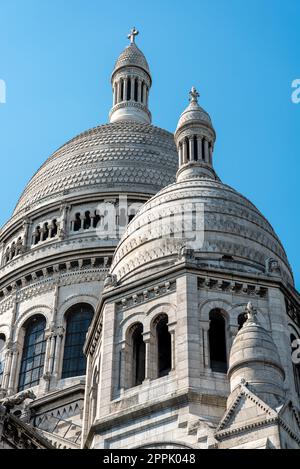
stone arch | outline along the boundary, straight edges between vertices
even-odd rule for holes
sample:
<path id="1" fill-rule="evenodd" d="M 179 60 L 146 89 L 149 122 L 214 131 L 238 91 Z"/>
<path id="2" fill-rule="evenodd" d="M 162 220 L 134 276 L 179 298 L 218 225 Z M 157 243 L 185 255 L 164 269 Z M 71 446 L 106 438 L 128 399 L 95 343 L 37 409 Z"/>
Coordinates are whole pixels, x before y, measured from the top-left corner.
<path id="1" fill-rule="evenodd" d="M 47 305 L 37 305 L 29 308 L 20 316 L 16 322 L 14 329 L 15 328 L 14 338 L 18 341 L 20 337 L 21 330 L 24 325 L 30 318 L 31 317 L 36 315 L 39 314 L 45 317 L 46 323 L 46 329 L 49 327 L 52 319 L 53 312 L 52 308 Z"/>
<path id="2" fill-rule="evenodd" d="M 59 326 L 63 326 L 65 322 L 65 315 L 70 308 L 75 305 L 79 303 L 86 303 L 92 306 L 95 312 L 98 301 L 97 297 L 93 295 L 84 294 L 80 294 L 78 295 L 73 295 L 69 297 L 63 302 L 60 305 L 58 309 L 58 324 Z"/>
<path id="3" fill-rule="evenodd" d="M 155 321 L 156 317 L 162 314 L 166 314 L 168 317 L 168 323 L 172 323 L 176 321 L 176 308 L 174 304 L 170 303 L 160 303 L 160 304 L 150 307 L 148 311 L 146 312 L 145 323 L 145 327 L 147 331 L 151 331 L 153 322 Z"/>
<path id="4" fill-rule="evenodd" d="M 232 304 L 225 300 L 221 299 L 216 299 L 212 300 L 208 300 L 199 305 L 200 316 L 200 320 L 203 321 L 209 322 L 209 315 L 210 311 L 214 309 L 217 309 L 222 310 L 221 311 L 224 316 L 227 323 L 229 323 L 230 317 L 229 312 L 232 308 Z"/>

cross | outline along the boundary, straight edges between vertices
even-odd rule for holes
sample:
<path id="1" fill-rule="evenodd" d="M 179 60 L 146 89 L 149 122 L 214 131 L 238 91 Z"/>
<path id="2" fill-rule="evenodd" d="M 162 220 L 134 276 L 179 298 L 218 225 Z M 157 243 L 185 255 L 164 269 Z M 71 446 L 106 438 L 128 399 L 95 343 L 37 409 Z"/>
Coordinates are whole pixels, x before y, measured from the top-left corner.
<path id="1" fill-rule="evenodd" d="M 191 89 L 190 93 L 189 91 L 190 98 L 190 102 L 196 102 L 197 104 L 198 100 L 198 97 L 200 97 L 200 95 L 197 91 L 195 87 L 193 86 Z"/>
<path id="2" fill-rule="evenodd" d="M 130 34 L 128 35 L 128 39 L 130 39 L 131 44 L 134 43 L 135 43 L 135 35 L 136 37 L 139 33 L 138 29 L 137 31 L 135 27 L 134 26 L 131 30 Z"/>

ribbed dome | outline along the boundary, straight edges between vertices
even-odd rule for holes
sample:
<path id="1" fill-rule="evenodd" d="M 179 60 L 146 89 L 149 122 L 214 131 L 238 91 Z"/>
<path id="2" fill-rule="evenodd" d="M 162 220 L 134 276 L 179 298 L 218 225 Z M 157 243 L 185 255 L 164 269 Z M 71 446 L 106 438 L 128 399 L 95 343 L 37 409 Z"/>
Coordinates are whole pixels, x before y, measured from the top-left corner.
<path id="1" fill-rule="evenodd" d="M 115 64 L 113 74 L 118 70 L 123 67 L 130 66 L 136 66 L 143 69 L 149 74 L 150 74 L 149 66 L 145 57 L 141 50 L 137 47 L 135 43 L 131 43 L 130 45 L 125 48 L 125 49 L 120 55 Z"/>
<path id="2" fill-rule="evenodd" d="M 292 275 L 285 252 L 279 240 L 271 226 L 254 205 L 236 191 L 220 182 L 202 178 L 194 178 L 168 186 L 147 202 L 140 210 L 128 227 L 115 253 L 111 272 L 116 275 L 118 280 L 125 281 L 129 279 L 142 277 L 152 272 L 158 271 L 177 262 L 180 249 L 189 242 L 184 238 L 176 237 L 176 228 L 173 237 L 161 235 L 161 225 L 165 230 L 169 223 L 171 214 L 176 218 L 180 213 L 204 206 L 204 240 L 201 246 L 201 239 L 195 250 L 197 261 L 203 265 L 235 270 L 260 274 L 265 272 L 266 259 L 273 258 L 277 260 L 282 270 L 282 275 L 286 281 L 293 283 Z M 230 262 L 223 260 L 223 256 L 232 256 Z M 181 233 L 182 226 L 180 221 L 178 227 Z"/>
<path id="3" fill-rule="evenodd" d="M 196 121 L 198 123 L 202 121 L 202 122 L 211 126 L 212 126 L 211 119 L 208 113 L 201 107 L 199 105 L 196 101 L 192 101 L 189 105 L 181 115 L 178 122 L 177 129 L 177 130 L 181 127 L 188 123 L 193 123 L 191 122 Z"/>
<path id="4" fill-rule="evenodd" d="M 26 187 L 16 207 L 14 215 L 25 209 L 32 209 L 41 204 L 49 203 L 57 199 L 61 199 L 77 193 L 82 194 L 108 191 L 117 192 L 129 191 L 153 194 L 174 180 L 177 167 L 177 154 L 174 141 L 173 134 L 152 125 L 129 121 L 103 125 L 87 131 L 79 135 L 64 145 L 49 158 L 36 173 Z"/>

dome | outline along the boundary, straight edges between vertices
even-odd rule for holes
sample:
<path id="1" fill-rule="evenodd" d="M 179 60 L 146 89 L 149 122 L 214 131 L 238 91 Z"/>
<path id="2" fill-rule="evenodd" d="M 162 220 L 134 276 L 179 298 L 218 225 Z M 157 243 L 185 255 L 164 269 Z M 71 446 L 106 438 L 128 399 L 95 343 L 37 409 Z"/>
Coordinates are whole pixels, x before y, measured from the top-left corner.
<path id="1" fill-rule="evenodd" d="M 284 382 L 285 374 L 281 362 L 277 348 L 271 335 L 259 322 L 256 317 L 257 312 L 250 302 L 246 308 L 247 319 L 243 326 L 237 334 L 233 342 L 230 353 L 228 376 L 230 380 L 230 384 L 231 394 L 228 399 L 229 406 L 234 399 L 238 391 L 241 382 L 247 383 L 247 386 L 267 403 L 276 406 L 284 396 Z"/>
<path id="2" fill-rule="evenodd" d="M 249 317 L 237 334 L 234 340 L 230 353 L 228 375 L 230 376 L 236 368 L 240 368 L 244 366 L 248 366 L 253 362 L 265 362 L 281 369 L 282 367 L 278 351 L 270 333 L 259 323 L 256 317 L 253 318 Z"/>
<path id="3" fill-rule="evenodd" d="M 113 73 L 114 73 L 121 68 L 129 66 L 134 66 L 144 69 L 150 76 L 149 66 L 145 57 L 141 50 L 137 47 L 134 42 L 129 44 L 120 55 L 115 64 Z"/>
<path id="4" fill-rule="evenodd" d="M 84 132 L 68 142 L 55 152 L 41 167 L 29 182 L 19 200 L 13 215 L 20 214 L 41 205 L 48 204 L 54 201 L 65 199 L 76 194 L 83 195 L 87 193 L 122 192 L 126 191 L 153 194 L 174 180 L 177 166 L 177 154 L 173 134 L 151 125 L 130 121 L 122 121 L 103 125 Z"/>
<path id="5" fill-rule="evenodd" d="M 170 185 L 162 190 L 142 207 L 127 228 L 118 246 L 113 260 L 111 272 L 122 282 L 130 279 L 142 277 L 149 273 L 153 273 L 173 264 L 179 261 L 181 247 L 191 245 L 195 253 L 195 259 L 200 266 L 216 268 L 258 274 L 266 274 L 266 261 L 271 258 L 276 260 L 281 270 L 282 277 L 288 282 L 293 282 L 290 267 L 284 250 L 272 227 L 255 206 L 235 190 L 219 181 L 205 178 L 197 177 Z M 190 242 L 195 235 L 194 231 L 187 237 L 181 236 L 182 228 L 181 214 L 200 209 L 199 224 L 200 239 Z"/>
<path id="6" fill-rule="evenodd" d="M 176 132 L 181 128 L 188 124 L 196 123 L 197 125 L 202 124 L 212 127 L 211 119 L 209 115 L 198 103 L 199 94 L 193 86 L 189 94 L 190 96 L 190 102 L 187 108 L 184 110 L 179 119 L 177 127 Z"/>
<path id="7" fill-rule="evenodd" d="M 199 122 L 199 121 L 210 126 L 212 126 L 211 119 L 208 113 L 201 107 L 200 107 L 198 103 L 194 101 L 193 100 L 181 115 L 179 121 L 178 120 L 177 130 L 187 124 L 195 121 Z"/>

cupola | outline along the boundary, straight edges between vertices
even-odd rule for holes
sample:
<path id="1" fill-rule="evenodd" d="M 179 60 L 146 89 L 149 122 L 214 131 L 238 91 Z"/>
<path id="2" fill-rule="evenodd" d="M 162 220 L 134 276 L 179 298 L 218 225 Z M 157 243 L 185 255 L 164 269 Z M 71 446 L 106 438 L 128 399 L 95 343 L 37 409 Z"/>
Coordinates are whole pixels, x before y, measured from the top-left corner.
<path id="1" fill-rule="evenodd" d="M 199 94 L 193 86 L 190 92 L 190 103 L 180 117 L 175 134 L 175 140 L 179 156 L 179 168 L 177 174 L 177 180 L 180 181 L 194 177 L 205 177 L 219 180 L 213 168 L 213 150 L 216 137 L 215 131 L 212 125 L 211 119 L 207 112 L 201 107 L 198 102 Z"/>
<path id="2" fill-rule="evenodd" d="M 152 81 L 148 63 L 143 53 L 137 46 L 135 42 L 135 38 L 139 33 L 134 27 L 128 36 L 130 43 L 121 54 L 116 62 L 111 79 L 113 95 L 113 106 L 109 114 L 110 122 L 123 121 L 136 121 L 151 124 L 151 114 L 148 108 L 148 104 L 149 92 L 151 87 Z"/>

